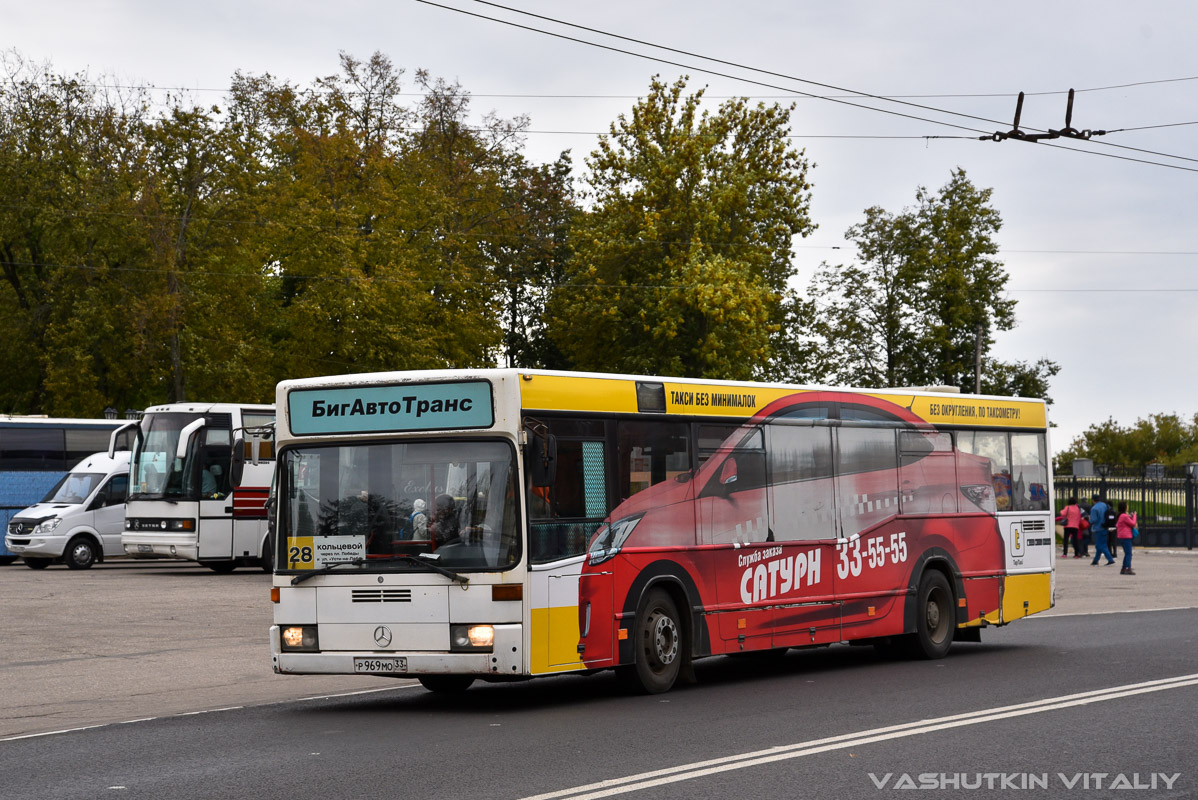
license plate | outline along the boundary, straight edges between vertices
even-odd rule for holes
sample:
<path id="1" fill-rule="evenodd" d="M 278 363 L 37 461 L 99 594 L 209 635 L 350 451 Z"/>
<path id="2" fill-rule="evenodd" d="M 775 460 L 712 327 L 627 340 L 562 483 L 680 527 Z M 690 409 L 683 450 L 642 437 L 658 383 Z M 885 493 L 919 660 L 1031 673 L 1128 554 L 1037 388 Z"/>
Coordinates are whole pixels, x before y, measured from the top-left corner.
<path id="1" fill-rule="evenodd" d="M 153 552 L 152 546 L 147 544 L 138 544 L 138 552 L 145 553 L 149 553 Z"/>
<path id="2" fill-rule="evenodd" d="M 354 658 L 354 673 L 407 673 L 406 657 L 388 657 L 386 658 Z"/>

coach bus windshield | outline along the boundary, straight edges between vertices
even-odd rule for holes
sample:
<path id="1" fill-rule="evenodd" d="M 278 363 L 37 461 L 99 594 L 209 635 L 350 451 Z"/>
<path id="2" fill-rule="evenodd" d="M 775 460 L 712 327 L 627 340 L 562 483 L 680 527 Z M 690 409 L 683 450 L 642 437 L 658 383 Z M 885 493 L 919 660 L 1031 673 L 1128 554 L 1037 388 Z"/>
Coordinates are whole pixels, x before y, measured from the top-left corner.
<path id="1" fill-rule="evenodd" d="M 422 556 L 451 569 L 505 569 L 515 565 L 520 555 L 515 452 L 510 444 L 497 441 L 441 441 L 297 447 L 281 453 L 280 488 L 284 498 L 280 508 L 279 567 L 283 571 L 319 569 L 336 562 L 362 560 L 362 569 L 421 569 L 420 559 L 402 560 L 393 556 Z"/>
<path id="2" fill-rule="evenodd" d="M 187 413 L 171 413 L 167 414 L 148 414 L 144 416 L 137 434 L 132 455 L 130 500 L 145 499 L 178 499 L 183 496 L 184 486 L 183 478 L 185 466 L 177 456 L 177 449 L 182 429 L 202 415 Z"/>

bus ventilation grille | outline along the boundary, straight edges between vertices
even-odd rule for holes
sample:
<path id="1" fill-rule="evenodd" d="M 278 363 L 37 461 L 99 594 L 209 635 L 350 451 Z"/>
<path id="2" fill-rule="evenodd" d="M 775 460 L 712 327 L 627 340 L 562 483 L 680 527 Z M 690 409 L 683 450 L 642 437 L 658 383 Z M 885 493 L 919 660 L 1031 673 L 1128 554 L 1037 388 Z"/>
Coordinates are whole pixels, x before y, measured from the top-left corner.
<path id="1" fill-rule="evenodd" d="M 352 603 L 404 603 L 411 602 L 411 589 L 359 589 L 351 591 Z"/>
<path id="2" fill-rule="evenodd" d="M 1040 519 L 1035 520 L 1024 520 L 1022 524 L 1025 535 L 1029 533 L 1045 532 L 1047 529 L 1045 520 Z"/>

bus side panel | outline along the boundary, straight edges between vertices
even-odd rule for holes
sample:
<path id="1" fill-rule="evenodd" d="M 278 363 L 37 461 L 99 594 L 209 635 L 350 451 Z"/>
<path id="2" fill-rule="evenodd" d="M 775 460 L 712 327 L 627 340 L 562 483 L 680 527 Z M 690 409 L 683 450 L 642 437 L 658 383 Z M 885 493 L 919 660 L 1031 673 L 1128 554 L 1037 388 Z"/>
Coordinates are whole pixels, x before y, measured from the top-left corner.
<path id="1" fill-rule="evenodd" d="M 536 675 L 578 670 L 584 667 L 578 648 L 580 640 L 579 618 L 580 582 L 584 558 L 578 557 L 550 565 L 534 567 L 530 572 L 529 632 L 526 646 L 530 656 L 530 673 Z"/>

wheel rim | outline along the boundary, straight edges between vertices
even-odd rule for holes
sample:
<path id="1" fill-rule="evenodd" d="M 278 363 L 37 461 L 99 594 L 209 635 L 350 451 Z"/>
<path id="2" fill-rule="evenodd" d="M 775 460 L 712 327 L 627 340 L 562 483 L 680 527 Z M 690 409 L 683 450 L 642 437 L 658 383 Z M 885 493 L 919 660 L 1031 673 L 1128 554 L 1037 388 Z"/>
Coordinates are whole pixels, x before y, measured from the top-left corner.
<path id="1" fill-rule="evenodd" d="M 72 548 L 71 557 L 76 564 L 83 565 L 91 563 L 93 556 L 90 546 L 85 543 L 78 543 Z"/>
<path id="2" fill-rule="evenodd" d="M 650 652 L 655 668 L 664 668 L 672 664 L 678 654 L 679 648 L 679 634 L 676 622 L 667 615 L 659 611 L 651 617 L 649 629 L 651 643 Z"/>
<path id="3" fill-rule="evenodd" d="M 942 589 L 938 587 L 932 590 L 929 594 L 925 610 L 925 620 L 929 638 L 935 643 L 939 644 L 944 641 L 948 631 L 948 616 L 946 612 L 946 597 Z"/>

